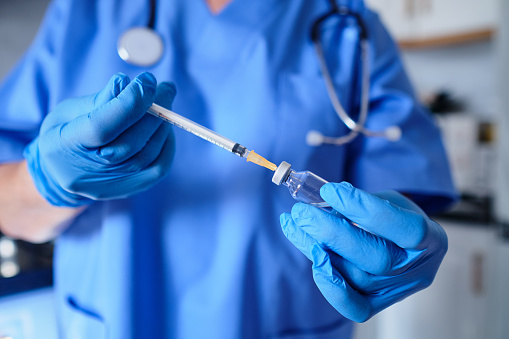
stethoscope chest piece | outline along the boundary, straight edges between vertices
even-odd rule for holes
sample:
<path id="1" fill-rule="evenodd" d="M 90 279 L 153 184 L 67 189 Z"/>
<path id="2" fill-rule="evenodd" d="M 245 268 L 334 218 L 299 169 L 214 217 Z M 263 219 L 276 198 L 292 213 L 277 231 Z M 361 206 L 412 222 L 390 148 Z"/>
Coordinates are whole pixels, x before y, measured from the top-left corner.
<path id="1" fill-rule="evenodd" d="M 162 39 L 153 29 L 146 27 L 135 27 L 128 30 L 119 38 L 117 47 L 119 56 L 126 62 L 133 65 L 146 67 L 156 64 L 162 57 L 164 51 L 164 47 Z"/>

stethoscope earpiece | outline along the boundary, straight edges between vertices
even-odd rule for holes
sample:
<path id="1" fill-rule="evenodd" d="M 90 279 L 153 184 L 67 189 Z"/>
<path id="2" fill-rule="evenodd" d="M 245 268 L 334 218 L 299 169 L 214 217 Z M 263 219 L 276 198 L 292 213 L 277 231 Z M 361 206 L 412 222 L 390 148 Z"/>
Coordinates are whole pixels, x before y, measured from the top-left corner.
<path id="1" fill-rule="evenodd" d="M 117 48 L 119 56 L 127 63 L 143 67 L 151 66 L 157 63 L 162 57 L 164 49 L 164 45 L 161 37 L 152 29 L 148 27 L 144 27 L 135 27 L 128 30 L 119 38 Z"/>
<path id="2" fill-rule="evenodd" d="M 402 135 L 402 132 L 400 127 L 398 126 L 391 126 L 387 128 L 384 133 L 387 140 L 395 142 L 400 140 Z"/>
<path id="3" fill-rule="evenodd" d="M 323 134 L 318 131 L 314 130 L 309 130 L 306 136 L 306 143 L 310 146 L 319 146 L 323 144 L 324 142 L 324 138 Z"/>

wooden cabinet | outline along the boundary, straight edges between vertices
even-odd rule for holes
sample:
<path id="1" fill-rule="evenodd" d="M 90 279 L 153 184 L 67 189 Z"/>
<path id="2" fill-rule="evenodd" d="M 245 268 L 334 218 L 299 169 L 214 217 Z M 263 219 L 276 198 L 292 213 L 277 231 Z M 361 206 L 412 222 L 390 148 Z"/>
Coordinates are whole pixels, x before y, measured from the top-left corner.
<path id="1" fill-rule="evenodd" d="M 499 2 L 504 0 L 366 0 L 367 4 L 381 15 L 382 19 L 401 46 L 405 48 L 433 46 L 487 38 L 491 37 L 499 22 L 498 15 Z"/>

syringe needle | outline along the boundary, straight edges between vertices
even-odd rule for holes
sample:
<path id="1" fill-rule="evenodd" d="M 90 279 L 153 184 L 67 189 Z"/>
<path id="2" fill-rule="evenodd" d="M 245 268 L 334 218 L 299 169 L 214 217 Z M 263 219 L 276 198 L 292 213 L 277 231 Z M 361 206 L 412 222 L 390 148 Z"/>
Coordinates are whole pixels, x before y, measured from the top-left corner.
<path id="1" fill-rule="evenodd" d="M 273 171 L 274 171 L 278 168 L 277 167 L 274 163 L 270 162 L 263 157 L 259 155 L 255 152 L 254 151 L 250 151 L 247 157 L 247 162 L 252 162 L 259 165 L 267 168 Z"/>

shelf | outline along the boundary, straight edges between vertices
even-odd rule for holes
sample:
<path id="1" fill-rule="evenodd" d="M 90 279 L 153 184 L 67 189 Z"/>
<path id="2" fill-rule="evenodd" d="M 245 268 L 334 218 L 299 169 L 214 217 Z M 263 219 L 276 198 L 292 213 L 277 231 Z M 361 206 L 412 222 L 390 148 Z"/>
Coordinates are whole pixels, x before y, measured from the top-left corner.
<path id="1" fill-rule="evenodd" d="M 401 49 L 422 49 L 462 44 L 479 41 L 489 40 L 493 37 L 495 33 L 495 29 L 485 29 L 481 30 L 458 34 L 452 35 L 429 38 L 420 39 L 402 40 L 398 41 L 398 44 Z"/>

